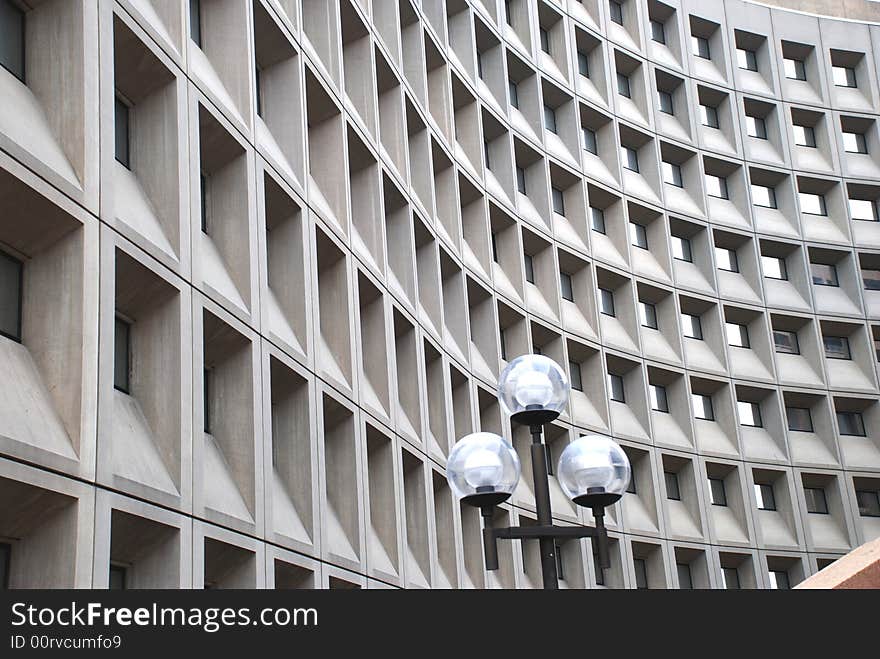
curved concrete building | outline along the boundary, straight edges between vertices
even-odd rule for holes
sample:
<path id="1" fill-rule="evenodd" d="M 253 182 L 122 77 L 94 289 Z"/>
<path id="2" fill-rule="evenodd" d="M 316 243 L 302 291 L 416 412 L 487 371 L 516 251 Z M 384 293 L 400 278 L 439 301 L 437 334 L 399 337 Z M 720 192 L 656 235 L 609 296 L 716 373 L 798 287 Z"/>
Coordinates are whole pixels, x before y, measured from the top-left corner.
<path id="1" fill-rule="evenodd" d="M 0 584 L 11 587 L 218 588 L 541 587 L 537 543 L 499 543 L 500 571 L 483 568 L 479 513 L 452 500 L 443 469 L 455 439 L 480 429 L 508 436 L 521 455 L 524 477 L 497 522 L 527 524 L 535 518 L 526 428 L 512 428 L 495 397 L 496 379 L 510 357 L 538 350 L 566 368 L 574 389 L 567 411 L 547 429 L 551 465 L 571 440 L 589 432 L 613 436 L 626 449 L 635 471 L 629 493 L 609 513 L 612 568 L 597 572 L 588 541 L 559 545 L 561 586 L 571 588 L 786 588 L 880 533 L 880 123 L 880 4 L 866 0 L 755 3 L 738 0 L 246 0 L 0 0 L 0 490 Z M 592 523 L 590 515 L 569 503 L 551 474 L 553 513 L 559 524 Z"/>

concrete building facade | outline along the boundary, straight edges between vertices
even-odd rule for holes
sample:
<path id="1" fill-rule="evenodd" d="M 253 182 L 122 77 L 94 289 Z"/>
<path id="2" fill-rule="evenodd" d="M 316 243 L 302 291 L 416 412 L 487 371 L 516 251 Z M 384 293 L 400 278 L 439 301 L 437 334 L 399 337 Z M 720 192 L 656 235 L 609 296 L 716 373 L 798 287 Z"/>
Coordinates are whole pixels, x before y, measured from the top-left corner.
<path id="1" fill-rule="evenodd" d="M 880 536 L 880 82 L 880 9 L 869 0 L 845 2 L 850 21 L 738 0 L 189 0 L 0 0 L 0 500 L 0 583 L 9 587 L 243 588 L 541 587 L 537 545 L 501 542 L 499 572 L 483 570 L 479 514 L 454 502 L 444 477 L 445 458 L 456 439 L 480 429 L 510 438 L 523 462 L 523 481 L 497 522 L 526 523 L 535 519 L 526 429 L 512 428 L 495 398 L 496 381 L 508 358 L 539 350 L 565 367 L 573 386 L 569 408 L 547 431 L 552 463 L 571 440 L 586 433 L 610 434 L 625 447 L 634 468 L 630 492 L 609 512 L 612 568 L 597 572 L 589 542 L 567 542 L 558 549 L 563 588 L 782 588 L 794 585 L 860 544 Z M 591 523 L 590 515 L 569 503 L 551 475 L 554 515 L 561 524 Z"/>

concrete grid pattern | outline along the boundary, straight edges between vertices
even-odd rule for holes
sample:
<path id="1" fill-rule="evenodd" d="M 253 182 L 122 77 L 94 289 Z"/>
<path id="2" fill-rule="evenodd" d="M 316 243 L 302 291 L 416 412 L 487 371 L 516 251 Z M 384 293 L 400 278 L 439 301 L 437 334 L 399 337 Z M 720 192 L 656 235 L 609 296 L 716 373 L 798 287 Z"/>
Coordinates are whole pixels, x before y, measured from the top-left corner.
<path id="1" fill-rule="evenodd" d="M 876 347 L 880 338 L 880 83 L 880 25 L 813 16 L 741 1 L 351 0 L 50 0 L 22 3 L 0 0 L 4 34 L 21 34 L 21 51 L 5 48 L 0 88 L 0 240 L 4 254 L 0 328 L 0 564 L 9 587 L 246 588 L 541 587 L 537 543 L 500 543 L 500 571 L 483 570 L 479 514 L 453 501 L 442 469 L 451 444 L 470 431 L 488 430 L 512 439 L 523 463 L 523 479 L 497 523 L 534 523 L 527 430 L 510 426 L 493 392 L 507 358 L 537 350 L 564 366 L 575 387 L 568 410 L 546 431 L 552 463 L 569 441 L 585 433 L 610 434 L 625 447 L 635 470 L 631 491 L 609 514 L 612 568 L 598 575 L 588 541 L 560 545 L 561 588 L 790 587 L 880 532 L 880 402 Z M 554 517 L 561 524 L 591 523 L 591 515 L 570 505 L 551 474 Z"/>

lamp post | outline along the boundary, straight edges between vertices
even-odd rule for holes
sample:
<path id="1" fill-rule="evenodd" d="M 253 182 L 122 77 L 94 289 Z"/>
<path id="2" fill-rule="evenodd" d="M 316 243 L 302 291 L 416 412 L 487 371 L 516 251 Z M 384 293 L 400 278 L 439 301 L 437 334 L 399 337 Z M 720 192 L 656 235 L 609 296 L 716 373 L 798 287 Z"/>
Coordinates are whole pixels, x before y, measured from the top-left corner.
<path id="1" fill-rule="evenodd" d="M 452 449 L 447 464 L 447 478 L 454 493 L 461 501 L 480 509 L 484 520 L 483 536 L 486 570 L 498 570 L 497 539 L 539 540 L 544 589 L 558 589 L 555 550 L 556 540 L 590 537 L 597 543 L 600 570 L 609 566 L 607 529 L 604 524 L 604 509 L 620 499 L 629 483 L 631 472 L 629 460 L 620 446 L 609 438 L 597 435 L 580 437 L 567 446 L 560 457 L 556 473 L 562 489 L 575 504 L 592 509 L 597 525 L 566 527 L 553 525 L 547 466 L 546 446 L 543 442 L 543 426 L 557 418 L 567 403 L 570 389 L 565 373 L 553 360 L 540 355 L 524 355 L 510 361 L 499 379 L 498 396 L 503 408 L 510 414 L 512 422 L 529 427 L 532 439 L 531 450 L 537 525 L 494 528 L 492 523 L 495 507 L 509 498 L 518 484 L 521 468 L 519 459 L 510 442 L 493 433 L 475 433 L 462 438 Z"/>

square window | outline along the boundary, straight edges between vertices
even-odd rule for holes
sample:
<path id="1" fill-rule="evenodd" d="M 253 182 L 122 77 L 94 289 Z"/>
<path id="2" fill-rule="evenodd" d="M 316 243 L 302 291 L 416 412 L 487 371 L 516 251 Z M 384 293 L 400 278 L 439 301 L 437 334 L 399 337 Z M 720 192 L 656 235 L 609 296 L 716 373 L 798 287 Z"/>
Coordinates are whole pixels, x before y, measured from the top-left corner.
<path id="1" fill-rule="evenodd" d="M 711 504 L 718 506 L 727 506 L 727 503 L 725 487 L 723 479 L 710 477 L 708 480 L 710 489 L 711 499 Z"/>
<path id="2" fill-rule="evenodd" d="M 525 252 L 524 259 L 525 277 L 527 281 L 533 284 L 535 283 L 534 266 L 533 261 L 533 257 Z"/>
<path id="3" fill-rule="evenodd" d="M 664 24 L 659 21 L 655 20 L 650 20 L 652 40 L 662 44 L 666 44 L 665 31 Z"/>
<path id="4" fill-rule="evenodd" d="M 604 234 L 606 233 L 603 210 L 593 206 L 590 206 L 590 210 L 591 226 L 592 230 Z"/>
<path id="5" fill-rule="evenodd" d="M 635 479 L 635 474 L 631 472 L 630 478 L 627 485 L 626 492 L 632 494 L 637 494 L 637 491 Z"/>
<path id="6" fill-rule="evenodd" d="M 665 413 L 669 412 L 667 393 L 666 388 L 661 385 L 649 385 L 649 391 L 651 406 L 652 410 Z"/>
<path id="7" fill-rule="evenodd" d="M 866 434 L 863 417 L 860 412 L 838 412 L 836 414 L 840 435 L 860 436 L 864 437 Z"/>
<path id="8" fill-rule="evenodd" d="M 203 431 L 209 435 L 211 432 L 211 399 L 213 371 L 206 367 L 203 370 Z"/>
<path id="9" fill-rule="evenodd" d="M 655 305 L 645 302 L 639 302 L 640 318 L 641 326 L 653 329 L 658 329 L 658 324 Z"/>
<path id="10" fill-rule="evenodd" d="M 748 329 L 746 325 L 736 323 L 726 322 L 726 330 L 728 345 L 735 347 L 750 348 Z"/>
<path id="11" fill-rule="evenodd" d="M 549 54 L 550 52 L 550 42 L 549 35 L 546 29 L 540 28 L 539 32 L 540 38 L 540 42 L 541 50 Z"/>
<path id="12" fill-rule="evenodd" d="M 552 198 L 553 212 L 565 217 L 565 209 L 564 196 L 562 190 L 557 188 L 553 187 L 551 191 L 552 191 Z"/>
<path id="13" fill-rule="evenodd" d="M 807 126 L 794 124 L 792 127 L 796 145 L 805 147 L 816 148 L 815 132 L 813 126 Z"/>
<path id="14" fill-rule="evenodd" d="M 756 206 L 777 209 L 777 203 L 775 193 L 775 189 L 771 187 L 756 184 L 752 184 L 751 188 L 753 203 Z"/>
<path id="15" fill-rule="evenodd" d="M 676 472 L 664 471 L 664 478 L 666 487 L 667 499 L 681 501 L 678 475 Z"/>
<path id="16" fill-rule="evenodd" d="M 853 220 L 872 221 L 878 221 L 880 218 L 880 211 L 877 210 L 880 203 L 874 200 L 860 199 L 849 198 L 849 208 Z"/>
<path id="17" fill-rule="evenodd" d="M 618 93 L 624 97 L 631 98 L 631 90 L 630 81 L 629 77 L 619 71 L 616 74 L 617 85 Z"/>
<path id="18" fill-rule="evenodd" d="M 607 289 L 599 288 L 600 306 L 600 313 L 610 316 L 615 316 L 614 299 L 613 292 Z"/>
<path id="19" fill-rule="evenodd" d="M 804 492 L 807 510 L 809 513 L 820 514 L 829 514 L 824 488 L 811 488 L 805 487 Z"/>
<path id="20" fill-rule="evenodd" d="M 801 213 L 822 216 L 826 216 L 827 214 L 824 195 L 804 192 L 798 192 Z"/>
<path id="21" fill-rule="evenodd" d="M 636 585 L 637 589 L 648 589 L 647 567 L 644 559 L 634 558 L 633 560 L 636 579 Z"/>
<path id="22" fill-rule="evenodd" d="M 813 427 L 810 409 L 803 407 L 797 407 L 785 406 L 786 414 L 788 425 L 788 430 L 796 432 L 813 432 Z"/>
<path id="23" fill-rule="evenodd" d="M 740 589 L 740 583 L 737 569 L 732 567 L 722 567 L 722 578 L 724 589 Z"/>
<path id="24" fill-rule="evenodd" d="M 722 270 L 733 272 L 739 272 L 737 255 L 735 250 L 720 247 L 716 247 L 715 251 L 717 267 Z"/>
<path id="25" fill-rule="evenodd" d="M 758 510 L 776 510 L 775 498 L 773 486 L 772 484 L 764 484 L 754 483 L 754 490 Z"/>
<path id="26" fill-rule="evenodd" d="M 261 76 L 262 72 L 259 66 L 255 66 L 255 91 L 256 111 L 257 115 L 261 117 L 263 116 L 262 107 L 262 93 Z M 477 53 L 477 59 L 478 73 L 480 78 L 483 78 L 482 67 L 482 60 L 481 53 Z"/>
<path id="27" fill-rule="evenodd" d="M 596 133 L 591 129 L 584 127 L 582 129 L 584 145 L 584 149 L 592 154 L 597 155 L 597 142 Z"/>
<path id="28" fill-rule="evenodd" d="M 850 153 L 867 154 L 867 149 L 865 134 L 842 131 L 842 137 L 845 151 Z"/>
<path id="29" fill-rule="evenodd" d="M 609 12 L 611 21 L 623 26 L 623 8 L 621 3 L 614 0 L 609 0 Z"/>
<path id="30" fill-rule="evenodd" d="M 618 402 L 625 403 L 625 391 L 623 378 L 619 375 L 611 373 L 608 373 L 608 383 L 610 394 L 610 400 Z"/>
<path id="31" fill-rule="evenodd" d="M 689 239 L 677 236 L 672 236 L 671 239 L 673 255 L 674 258 L 682 261 L 691 262 L 693 261 L 690 241 Z"/>
<path id="32" fill-rule="evenodd" d="M 129 118 L 129 106 L 117 95 L 114 106 L 115 112 L 115 156 L 116 160 L 125 167 L 130 169 L 130 149 Z"/>
<path id="33" fill-rule="evenodd" d="M 200 0 L 189 0 L 190 14 L 190 38 L 200 47 L 202 46 L 201 27 Z"/>
<path id="34" fill-rule="evenodd" d="M 11 554 L 11 546 L 6 543 L 0 543 L 0 590 L 9 590 L 9 569 Z"/>
<path id="35" fill-rule="evenodd" d="M 784 71 L 785 77 L 789 79 L 805 81 L 806 79 L 805 64 L 803 60 L 801 60 L 790 58 L 784 58 Z"/>
<path id="36" fill-rule="evenodd" d="M 661 165 L 664 182 L 679 188 L 683 187 L 682 175 L 680 165 L 673 163 L 662 161 Z"/>
<path id="37" fill-rule="evenodd" d="M 569 361 L 570 383 L 572 389 L 578 391 L 583 391 L 580 363 Z"/>
<path id="38" fill-rule="evenodd" d="M 862 269 L 862 277 L 865 290 L 880 291 L 880 270 L 876 269 Z"/>
<path id="39" fill-rule="evenodd" d="M 761 117 L 746 115 L 745 119 L 746 121 L 747 133 L 750 137 L 754 137 L 760 139 L 767 139 L 767 136 L 765 120 Z"/>
<path id="40" fill-rule="evenodd" d="M 0 64 L 22 82 L 25 81 L 25 13 L 9 0 L 3 0 L 0 4 Z"/>
<path id="41" fill-rule="evenodd" d="M 815 263 L 811 262 L 810 267 L 812 283 L 816 285 L 831 286 L 839 286 L 836 266 L 833 264 Z"/>
<path id="42" fill-rule="evenodd" d="M 634 222 L 630 222 L 629 225 L 630 226 L 631 242 L 634 246 L 644 249 L 648 249 L 648 243 L 646 229 L 643 225 L 638 224 Z"/>
<path id="43" fill-rule="evenodd" d="M 556 115 L 554 109 L 549 106 L 544 105 L 544 125 L 546 129 L 555 134 L 557 133 Z"/>
<path id="44" fill-rule="evenodd" d="M 677 570 L 679 586 L 679 589 L 693 589 L 693 585 L 692 581 L 691 572 L 689 564 L 683 563 L 677 563 Z"/>
<path id="45" fill-rule="evenodd" d="M 701 104 L 700 109 L 701 121 L 702 125 L 712 128 L 717 129 L 719 128 L 719 123 L 717 109 L 716 107 Z"/>
<path id="46" fill-rule="evenodd" d="M 709 174 L 706 174 L 706 179 L 707 195 L 722 199 L 727 199 L 729 198 L 728 194 L 727 183 L 725 178 Z"/>
<path id="47" fill-rule="evenodd" d="M 659 107 L 660 111 L 671 115 L 674 114 L 674 107 L 672 94 L 668 92 L 660 90 L 658 93 Z"/>
<path id="48" fill-rule="evenodd" d="M 115 321 L 114 344 L 114 387 L 119 390 L 125 393 L 130 393 L 129 389 L 130 383 L 130 331 L 131 327 L 129 323 L 120 317 L 116 317 Z"/>
<path id="49" fill-rule="evenodd" d="M 770 589 L 786 590 L 790 589 L 789 577 L 786 571 L 776 570 L 769 570 Z"/>
<path id="50" fill-rule="evenodd" d="M 621 146 L 621 152 L 624 168 L 635 172 L 639 172 L 638 154 L 636 150 L 626 146 Z"/>
<path id="51" fill-rule="evenodd" d="M 847 337 L 833 336 L 827 336 L 823 335 L 823 340 L 825 355 L 827 358 L 848 360 L 852 360 L 848 339 Z"/>
<path id="52" fill-rule="evenodd" d="M 711 59 L 710 46 L 708 39 L 698 36 L 692 36 L 692 53 L 697 57 L 705 59 Z"/>
<path id="53" fill-rule="evenodd" d="M 208 201 L 207 180 L 207 176 L 203 171 L 200 175 L 200 197 L 201 231 L 207 234 L 208 232 Z"/>
<path id="54" fill-rule="evenodd" d="M 880 492 L 867 490 L 856 490 L 856 497 L 860 516 L 873 517 L 880 517 Z"/>
<path id="55" fill-rule="evenodd" d="M 738 68 L 751 71 L 758 71 L 757 59 L 755 51 L 738 48 L 736 52 L 736 56 Z"/>
<path id="56" fill-rule="evenodd" d="M 791 354 L 800 354 L 797 333 L 794 331 L 774 330 L 773 334 L 775 349 L 776 353 Z"/>
<path id="57" fill-rule="evenodd" d="M 761 260 L 764 276 L 767 278 L 782 280 L 787 280 L 787 274 L 786 263 L 784 259 L 779 257 L 761 255 Z"/>
<path id="58" fill-rule="evenodd" d="M 762 422 L 759 403 L 744 401 L 737 401 L 737 409 L 740 421 L 740 425 L 752 427 L 762 427 Z"/>
<path id="59" fill-rule="evenodd" d="M 855 70 L 853 68 L 841 66 L 832 66 L 833 81 L 835 86 L 853 88 L 857 87 Z"/>
<path id="60" fill-rule="evenodd" d="M 526 194 L 526 177 L 524 169 L 516 166 L 516 176 L 517 190 L 522 194 Z"/>
<path id="61" fill-rule="evenodd" d="M 715 419 L 711 396 L 699 394 L 692 394 L 692 402 L 694 409 L 695 418 L 703 420 L 714 421 Z"/>
<path id="62" fill-rule="evenodd" d="M 23 264 L 18 260 L 0 250 L 0 335 L 18 342 L 21 341 L 22 296 L 23 288 Z"/>
<path id="63" fill-rule="evenodd" d="M 563 299 L 574 302 L 572 277 L 570 275 L 564 272 L 560 272 L 561 292 Z"/>
<path id="64" fill-rule="evenodd" d="M 682 313 L 681 317 L 682 319 L 683 331 L 684 337 L 702 340 L 703 338 L 701 327 L 700 317 L 692 314 Z"/>
<path id="65" fill-rule="evenodd" d="M 127 571 L 125 567 L 119 565 L 111 564 L 109 567 L 109 573 L 108 590 L 126 590 L 126 583 Z"/>
<path id="66" fill-rule="evenodd" d="M 518 99 L 518 87 L 517 83 L 512 80 L 508 80 L 508 88 L 510 100 L 510 104 L 515 108 L 519 108 Z"/>
<path id="67" fill-rule="evenodd" d="M 589 62 L 588 55 L 578 50 L 577 56 L 578 66 L 578 70 L 580 75 L 585 77 L 589 77 L 590 73 L 589 68 Z"/>

